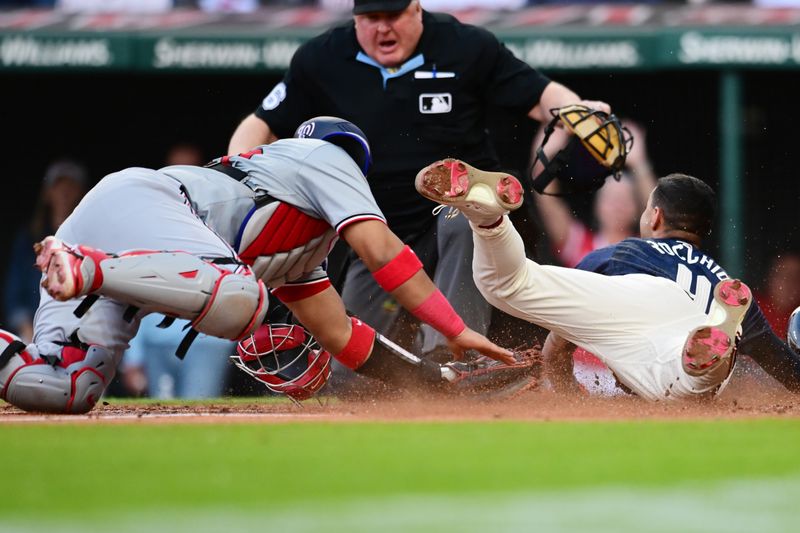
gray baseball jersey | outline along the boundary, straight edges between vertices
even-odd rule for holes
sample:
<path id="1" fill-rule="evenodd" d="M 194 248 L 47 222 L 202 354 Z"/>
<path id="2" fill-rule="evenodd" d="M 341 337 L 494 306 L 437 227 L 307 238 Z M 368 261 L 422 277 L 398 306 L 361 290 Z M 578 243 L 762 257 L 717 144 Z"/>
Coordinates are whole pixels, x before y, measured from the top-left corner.
<path id="1" fill-rule="evenodd" d="M 373 197 L 365 178 L 356 164 L 341 148 L 324 141 L 312 139 L 285 139 L 258 147 L 249 153 L 225 158 L 225 163 L 247 173 L 247 177 L 240 182 L 209 169 L 187 166 L 172 166 L 159 170 L 180 182 L 186 190 L 194 208 L 205 224 L 232 245 L 245 261 L 252 265 L 255 273 L 273 288 L 288 282 L 303 282 L 321 277 L 321 271 L 316 268 L 325 257 L 342 229 L 355 221 L 370 219 L 385 220 Z M 294 207 L 309 218 L 294 217 L 284 212 L 275 218 L 276 205 L 261 206 L 258 200 L 266 195 Z"/>
<path id="2" fill-rule="evenodd" d="M 195 210 L 205 223 L 233 245 L 255 199 L 265 194 L 294 206 L 311 217 L 322 219 L 338 232 L 348 224 L 360 219 L 385 219 L 370 190 L 367 181 L 354 161 L 340 148 L 325 141 L 313 139 L 282 139 L 271 144 L 258 147 L 252 153 L 229 157 L 230 165 L 249 174 L 243 182 L 222 178 L 217 171 L 190 166 L 173 166 L 159 169 L 184 184 Z"/>

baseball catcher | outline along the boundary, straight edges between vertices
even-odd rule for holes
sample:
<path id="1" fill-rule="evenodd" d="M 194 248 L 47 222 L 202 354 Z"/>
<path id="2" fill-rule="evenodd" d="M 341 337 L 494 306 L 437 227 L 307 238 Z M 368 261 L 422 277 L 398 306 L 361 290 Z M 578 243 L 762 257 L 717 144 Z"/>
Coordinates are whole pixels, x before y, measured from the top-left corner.
<path id="1" fill-rule="evenodd" d="M 276 366 L 300 365 L 302 377 L 275 372 L 263 380 L 282 392 L 296 391 L 297 397 L 315 393 L 325 382 L 331 357 L 352 369 L 389 380 L 397 361 L 386 361 L 375 331 L 362 320 L 347 315 L 321 264 L 337 238 L 342 237 L 368 266 L 378 283 L 410 312 L 444 334 L 456 358 L 472 349 L 528 375 L 531 366 L 519 365 L 511 353 L 468 328 L 424 272 L 418 259 L 387 227 L 365 180 L 371 159 L 368 141 L 357 126 L 331 116 L 303 122 L 294 138 L 259 147 L 247 153 L 219 158 L 206 167 L 173 166 L 160 169 L 130 168 L 104 177 L 54 235 L 35 245 L 37 267 L 43 272 L 41 302 L 35 318 L 33 343 L 26 346 L 11 334 L 0 332 L 0 398 L 28 411 L 79 413 L 90 411 L 113 377 L 117 365 L 142 316 L 152 312 L 190 320 L 192 329 L 180 349 L 183 353 L 197 331 L 237 341 L 252 336 L 252 347 L 260 352 L 265 345 L 303 350 Z M 262 327 L 271 297 L 284 302 L 305 329 L 264 333 Z M 426 380 L 430 368 L 408 364 Z M 306 330 L 319 342 L 307 344 Z"/>

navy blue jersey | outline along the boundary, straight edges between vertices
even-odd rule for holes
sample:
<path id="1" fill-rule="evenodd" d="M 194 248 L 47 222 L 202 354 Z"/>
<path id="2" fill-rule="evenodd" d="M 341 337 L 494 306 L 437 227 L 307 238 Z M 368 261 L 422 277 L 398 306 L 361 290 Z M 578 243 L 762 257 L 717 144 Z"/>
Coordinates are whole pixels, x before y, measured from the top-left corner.
<path id="1" fill-rule="evenodd" d="M 675 239 L 655 238 L 644 239 L 638 238 L 629 238 L 617 244 L 600 249 L 590 253 L 578 264 L 576 268 L 606 275 L 622 275 L 636 273 L 646 274 L 670 279 L 678 283 L 681 287 L 704 313 L 708 313 L 713 297 L 713 290 L 717 283 L 729 277 L 723 268 L 711 257 L 689 243 Z M 748 311 L 743 324 L 742 348 L 753 339 L 771 331 L 769 324 L 758 305 L 754 303 Z"/>

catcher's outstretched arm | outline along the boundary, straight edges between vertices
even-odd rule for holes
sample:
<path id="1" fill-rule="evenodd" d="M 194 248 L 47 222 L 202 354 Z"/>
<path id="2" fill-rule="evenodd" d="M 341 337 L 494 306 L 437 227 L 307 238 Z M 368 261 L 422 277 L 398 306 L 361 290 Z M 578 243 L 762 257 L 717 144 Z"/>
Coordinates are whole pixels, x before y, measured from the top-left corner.
<path id="1" fill-rule="evenodd" d="M 489 357 L 511 364 L 515 362 L 510 351 L 498 346 L 466 326 L 422 268 L 421 264 L 411 250 L 382 222 L 374 220 L 366 220 L 351 224 L 342 230 L 342 236 L 361 259 L 381 286 L 414 316 L 433 327 L 447 338 L 449 347 L 456 357 L 460 357 L 464 351 L 473 349 Z"/>

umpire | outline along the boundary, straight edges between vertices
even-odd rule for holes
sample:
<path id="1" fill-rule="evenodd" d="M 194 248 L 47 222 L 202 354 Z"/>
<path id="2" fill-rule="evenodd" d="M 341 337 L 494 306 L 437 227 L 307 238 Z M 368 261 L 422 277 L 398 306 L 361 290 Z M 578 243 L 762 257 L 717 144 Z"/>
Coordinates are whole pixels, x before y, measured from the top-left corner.
<path id="1" fill-rule="evenodd" d="M 291 137 L 298 124 L 315 115 L 337 115 L 355 123 L 368 135 L 375 161 L 368 177 L 371 189 L 392 230 L 414 249 L 436 284 L 471 328 L 486 334 L 492 309 L 478 292 L 472 279 L 472 234 L 465 217 L 447 217 L 447 210 L 433 214 L 434 204 L 415 193 L 414 177 L 420 168 L 445 157 L 456 157 L 482 169 L 500 169 L 485 126 L 488 107 L 499 106 L 541 122 L 549 120 L 549 109 L 580 102 L 580 98 L 571 90 L 553 81 L 513 56 L 488 30 L 461 23 L 450 15 L 423 11 L 418 0 L 354 0 L 354 20 L 320 35 L 299 47 L 283 80 L 265 97 L 260 107 L 240 124 L 230 140 L 229 153 L 238 153 L 282 137 Z M 350 311 L 368 319 L 379 330 L 396 338 L 400 308 L 376 284 L 365 266 L 355 259 L 347 271 L 342 296 Z M 422 344 L 414 347 L 427 355 L 447 347 L 441 335 L 423 325 Z M 582 102 L 586 105 L 609 112 L 605 102 Z"/>

